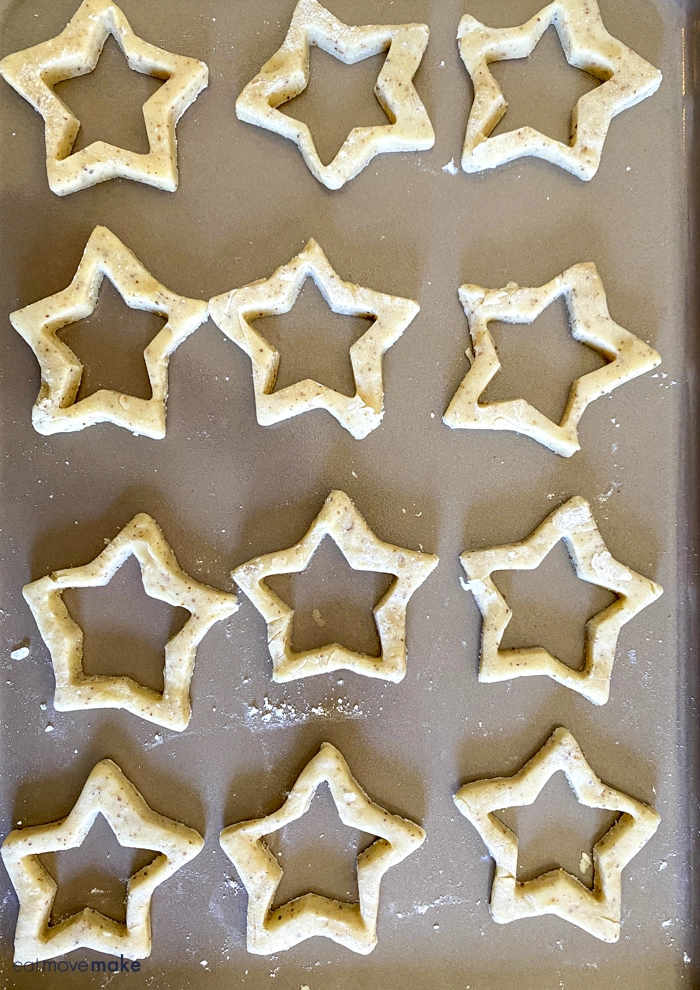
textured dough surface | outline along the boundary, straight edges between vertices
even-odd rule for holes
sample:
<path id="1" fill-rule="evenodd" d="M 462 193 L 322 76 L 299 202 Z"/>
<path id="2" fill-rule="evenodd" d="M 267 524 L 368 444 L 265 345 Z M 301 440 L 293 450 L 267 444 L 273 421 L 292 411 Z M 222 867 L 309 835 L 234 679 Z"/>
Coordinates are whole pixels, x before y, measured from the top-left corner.
<path id="1" fill-rule="evenodd" d="M 239 119 L 275 132 L 295 142 L 312 174 L 329 189 L 338 189 L 355 176 L 379 153 L 427 150 L 433 146 L 435 137 L 431 122 L 412 82 L 428 42 L 429 28 L 424 24 L 349 26 L 342 23 L 315 0 L 298 0 L 284 44 L 244 89 L 236 100 L 236 112 Z M 325 166 L 320 159 L 308 126 L 281 112 L 276 108 L 302 93 L 309 83 L 309 45 L 315 45 L 346 64 L 352 64 L 388 50 L 386 60 L 378 77 L 374 91 L 391 124 L 354 128 L 331 163 Z"/>
<path id="2" fill-rule="evenodd" d="M 60 711 L 100 708 L 119 708 L 176 731 L 185 729 L 191 717 L 190 688 L 197 648 L 203 637 L 214 624 L 238 610 L 237 597 L 198 583 L 183 572 L 156 522 L 145 513 L 140 513 L 115 537 L 95 559 L 86 565 L 59 570 L 23 587 L 23 594 L 33 614 L 41 635 L 50 652 L 56 681 L 54 707 Z M 62 597 L 66 589 L 105 586 L 131 554 L 139 563 L 144 590 L 151 597 L 188 610 L 191 614 L 184 627 L 166 643 L 164 661 L 164 689 L 162 693 L 143 686 L 127 676 L 87 675 L 83 668 L 83 632 L 70 615 Z"/>
<path id="3" fill-rule="evenodd" d="M 501 289 L 487 289 L 474 285 L 463 285 L 458 292 L 468 320 L 474 355 L 473 363 L 446 410 L 442 421 L 452 428 L 502 430 L 512 431 L 531 437 L 561 456 L 568 457 L 580 449 L 578 425 L 583 414 L 591 402 L 659 365 L 662 357 L 638 337 L 616 324 L 610 316 L 604 288 L 594 263 L 582 263 L 571 267 L 545 285 L 537 288 L 523 288 L 511 283 Z M 561 422 L 556 424 L 524 399 L 519 399 L 481 404 L 480 398 L 501 367 L 494 339 L 488 327 L 491 321 L 530 324 L 550 305 L 562 295 L 566 301 L 572 336 L 595 351 L 607 361 L 606 365 L 574 380 Z"/>
<path id="4" fill-rule="evenodd" d="M 368 954 L 377 944 L 377 919 L 381 879 L 386 871 L 403 860 L 420 846 L 426 837 L 423 829 L 408 820 L 393 815 L 371 802 L 352 775 L 342 754 L 330 743 L 323 743 L 319 752 L 303 770 L 280 809 L 264 818 L 231 825 L 222 831 L 220 839 L 222 847 L 239 874 L 248 892 L 247 947 L 250 953 L 269 954 L 285 950 L 310 937 L 322 935 L 358 953 Z M 263 841 L 264 837 L 295 821 L 307 812 L 318 786 L 326 781 L 342 822 L 347 826 L 373 834 L 379 838 L 357 856 L 358 902 L 343 902 L 309 892 L 272 910 L 272 903 L 283 874 L 280 864 Z"/>
<path id="5" fill-rule="evenodd" d="M 110 0 L 84 0 L 64 30 L 53 39 L 5 57 L 0 63 L 0 75 L 43 116 L 45 124 L 46 161 L 49 185 L 53 192 L 62 196 L 115 177 L 132 179 L 172 192 L 178 185 L 176 124 L 180 117 L 206 86 L 208 79 L 208 67 L 196 59 L 173 54 L 149 44 L 135 35 L 120 8 Z M 106 39 L 112 34 L 133 70 L 166 80 L 144 105 L 143 112 L 150 149 L 148 154 L 141 154 L 100 141 L 71 154 L 81 124 L 54 91 L 55 84 L 94 71 Z"/>
<path id="6" fill-rule="evenodd" d="M 98 226 L 92 232 L 73 280 L 67 288 L 10 314 L 10 322 L 34 351 L 41 368 L 41 387 L 32 411 L 32 421 L 36 430 L 43 435 L 77 431 L 100 422 L 109 422 L 154 439 L 165 437 L 169 358 L 175 350 L 207 317 L 207 302 L 178 296 L 155 280 L 127 247 L 107 228 Z M 90 315 L 95 309 L 101 284 L 106 274 L 128 307 L 159 314 L 168 321 L 145 349 L 144 357 L 152 394 L 149 400 L 107 389 L 101 389 L 76 402 L 84 367 L 75 354 L 57 335 L 60 329 Z"/>
<path id="7" fill-rule="evenodd" d="M 402 680 L 406 671 L 406 609 L 411 597 L 438 564 L 438 557 L 395 546 L 378 540 L 345 492 L 335 490 L 330 493 L 322 509 L 303 538 L 292 547 L 255 558 L 235 569 L 231 576 L 267 622 L 269 652 L 273 663 L 273 681 L 282 682 L 347 668 L 366 676 L 397 682 Z M 328 535 L 334 541 L 351 567 L 355 570 L 394 574 L 395 579 L 387 592 L 373 610 L 381 645 L 381 655 L 376 657 L 356 652 L 336 643 L 303 652 L 295 652 L 290 648 L 294 611 L 275 594 L 264 581 L 268 576 L 304 571 L 323 538 Z"/>
<path id="8" fill-rule="evenodd" d="M 574 497 L 558 508 L 523 542 L 461 554 L 460 560 L 469 580 L 468 585 L 482 614 L 481 652 L 479 676 L 480 682 L 496 682 L 523 676 L 545 675 L 581 694 L 598 706 L 608 701 L 617 642 L 621 627 L 663 593 L 661 587 L 613 558 L 602 539 L 588 502 L 581 497 Z M 554 546 L 563 538 L 578 578 L 614 593 L 618 599 L 586 623 L 585 655 L 582 669 L 573 669 L 541 647 L 501 649 L 500 644 L 513 613 L 492 578 L 493 571 L 528 570 L 537 568 Z"/>
<path id="9" fill-rule="evenodd" d="M 460 54 L 473 83 L 474 98 L 466 130 L 461 163 L 464 172 L 478 172 L 526 156 L 535 156 L 551 162 L 588 181 L 597 173 L 607 132 L 614 116 L 650 96 L 659 88 L 662 73 L 605 30 L 596 0 L 554 0 L 523 25 L 507 28 L 489 28 L 468 14 L 461 19 L 458 31 Z M 529 57 L 546 30 L 554 25 L 568 63 L 602 80 L 602 84 L 579 99 L 571 114 L 571 137 L 569 145 L 551 138 L 528 126 L 493 137 L 489 136 L 507 110 L 507 102 L 489 67 L 489 62 Z"/>
<path id="10" fill-rule="evenodd" d="M 156 813 L 113 761 L 105 758 L 93 768 L 75 805 L 67 817 L 57 822 L 13 830 L 2 844 L 2 858 L 18 897 L 20 906 L 15 935 L 14 961 L 21 963 L 46 959 L 83 947 L 131 959 L 140 959 L 151 955 L 151 935 L 150 905 L 153 890 L 201 851 L 203 840 L 197 831 Z M 89 907 L 53 925 L 49 921 L 58 886 L 39 860 L 40 854 L 80 848 L 98 814 L 103 814 L 121 846 L 157 851 L 160 855 L 129 879 L 127 888 L 126 924 L 119 923 Z"/>
<path id="11" fill-rule="evenodd" d="M 477 829 L 496 864 L 490 904 L 493 920 L 501 924 L 524 918 L 553 914 L 576 925 L 605 942 L 617 942 L 620 936 L 621 900 L 621 872 L 656 832 L 660 817 L 651 807 L 602 783 L 590 767 L 573 735 L 565 728 L 557 728 L 543 747 L 513 776 L 482 780 L 466 784 L 457 791 L 454 800 L 459 810 Z M 593 890 L 589 889 L 564 869 L 553 870 L 526 882 L 517 882 L 518 838 L 493 814 L 499 810 L 533 804 L 551 776 L 559 770 L 563 771 L 579 803 L 587 807 L 619 812 L 619 818 L 593 848 Z"/>
<path id="12" fill-rule="evenodd" d="M 382 366 L 382 356 L 399 338 L 421 309 L 416 302 L 382 293 L 341 280 L 316 241 L 311 239 L 300 254 L 278 269 L 269 277 L 213 298 L 209 303 L 209 311 L 212 319 L 224 334 L 240 346 L 251 359 L 257 418 L 259 424 L 267 426 L 314 409 L 325 409 L 356 439 L 362 439 L 379 426 L 384 414 L 384 396 Z M 356 393 L 350 397 L 308 378 L 274 392 L 280 360 L 279 352 L 250 323 L 261 316 L 279 315 L 290 312 L 307 277 L 312 278 L 333 313 L 373 318 L 372 326 L 349 348 Z"/>

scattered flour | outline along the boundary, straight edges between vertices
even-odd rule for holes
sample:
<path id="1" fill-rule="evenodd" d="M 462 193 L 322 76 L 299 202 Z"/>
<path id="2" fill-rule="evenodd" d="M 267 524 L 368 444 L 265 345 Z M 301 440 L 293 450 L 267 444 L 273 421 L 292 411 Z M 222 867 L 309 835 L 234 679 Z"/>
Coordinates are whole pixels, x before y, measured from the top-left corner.
<path id="1" fill-rule="evenodd" d="M 402 919 L 417 915 L 424 915 L 432 908 L 446 905 L 457 906 L 467 903 L 465 899 L 459 898 L 449 894 L 443 894 L 431 903 L 415 904 L 412 909 L 406 912 L 396 912 L 396 917 Z"/>
<path id="2" fill-rule="evenodd" d="M 455 162 L 453 156 L 447 164 L 442 167 L 442 170 L 452 175 L 456 175 L 459 174 L 459 169 Z"/>
<path id="3" fill-rule="evenodd" d="M 291 702 L 283 700 L 273 704 L 266 695 L 261 706 L 250 704 L 246 706 L 246 722 L 254 728 L 304 723 L 316 718 L 364 718 L 366 713 L 358 703 L 354 704 L 342 698 L 334 702 L 327 702 L 314 706 L 298 708 Z"/>
<path id="4" fill-rule="evenodd" d="M 21 647 L 14 650 L 10 653 L 10 658 L 15 661 L 26 659 L 30 651 L 28 647 Z"/>

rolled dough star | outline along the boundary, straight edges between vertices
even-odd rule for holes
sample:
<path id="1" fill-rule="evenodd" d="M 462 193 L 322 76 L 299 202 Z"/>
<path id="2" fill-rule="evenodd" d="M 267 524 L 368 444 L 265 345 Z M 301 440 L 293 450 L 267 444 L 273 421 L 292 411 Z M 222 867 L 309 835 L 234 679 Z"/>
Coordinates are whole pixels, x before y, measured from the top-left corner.
<path id="1" fill-rule="evenodd" d="M 239 119 L 275 132 L 296 142 L 311 173 L 328 188 L 337 189 L 353 178 L 379 153 L 427 150 L 433 146 L 435 138 L 431 122 L 412 82 L 428 42 L 429 30 L 426 24 L 350 26 L 343 24 L 315 0 L 298 0 L 284 44 L 244 89 L 236 100 L 236 112 Z M 305 91 L 309 81 L 309 45 L 315 45 L 346 64 L 351 64 L 389 50 L 373 91 L 390 121 L 387 125 L 354 128 L 331 163 L 327 166 L 321 162 L 308 126 L 280 112 L 277 108 Z"/>
<path id="2" fill-rule="evenodd" d="M 92 232 L 73 280 L 66 289 L 9 314 L 11 323 L 32 348 L 40 364 L 42 380 L 40 391 L 32 411 L 32 421 L 36 430 L 43 435 L 76 431 L 100 422 L 109 422 L 155 439 L 165 437 L 169 358 L 175 350 L 207 317 L 207 302 L 177 295 L 155 280 L 126 246 L 105 227 L 98 226 Z M 60 329 L 90 315 L 96 307 L 99 290 L 105 274 L 129 307 L 155 313 L 167 318 L 167 323 L 145 349 L 144 356 L 152 394 L 149 400 L 107 389 L 101 389 L 76 402 L 84 367 L 75 354 L 56 334 Z"/>
<path id="3" fill-rule="evenodd" d="M 483 618 L 479 678 L 480 682 L 496 682 L 523 676 L 545 675 L 581 694 L 599 706 L 608 701 L 617 641 L 622 626 L 661 595 L 663 588 L 613 558 L 602 539 L 587 501 L 575 496 L 556 510 L 523 542 L 461 554 L 460 560 L 469 580 L 468 587 L 474 596 Z M 532 570 L 539 566 L 554 546 L 563 538 L 577 575 L 582 580 L 613 592 L 617 600 L 590 619 L 586 626 L 585 656 L 583 668 L 574 670 L 541 647 L 501 649 L 500 644 L 513 613 L 492 579 L 493 572 L 509 570 Z"/>
<path id="4" fill-rule="evenodd" d="M 207 632 L 215 623 L 238 611 L 237 597 L 198 583 L 183 572 L 156 522 L 145 513 L 140 513 L 115 537 L 95 559 L 86 565 L 62 569 L 24 586 L 23 593 L 51 655 L 56 681 L 54 706 L 59 712 L 93 708 L 122 708 L 150 721 L 177 731 L 183 730 L 189 723 L 191 712 L 189 693 L 197 647 Z M 143 686 L 127 676 L 87 675 L 83 668 L 83 632 L 70 615 L 62 599 L 65 589 L 105 586 L 132 553 L 138 561 L 144 589 L 151 597 L 188 610 L 191 614 L 184 627 L 165 644 L 164 689 L 162 693 Z"/>
<path id="5" fill-rule="evenodd" d="M 393 815 L 371 802 L 352 775 L 342 754 L 331 744 L 324 742 L 319 752 L 301 773 L 280 809 L 264 818 L 231 825 L 221 832 L 221 846 L 237 870 L 248 892 L 247 947 L 250 953 L 269 954 L 285 950 L 310 937 L 322 935 L 358 953 L 368 954 L 377 944 L 377 921 L 380 885 L 385 871 L 402 861 L 419 847 L 426 837 L 422 828 L 407 820 Z M 343 902 L 308 892 L 272 910 L 272 904 L 283 874 L 282 868 L 263 841 L 264 837 L 295 821 L 307 812 L 318 786 L 325 781 L 344 825 L 378 836 L 377 840 L 359 854 L 357 860 L 358 902 Z"/>
<path id="6" fill-rule="evenodd" d="M 651 95 L 658 89 L 662 79 L 661 72 L 607 32 L 604 26 L 596 0 L 554 0 L 523 25 L 507 28 L 489 28 L 468 14 L 461 19 L 458 31 L 460 54 L 474 85 L 474 99 L 467 126 L 461 162 L 464 172 L 478 172 L 526 156 L 536 156 L 556 164 L 582 179 L 590 180 L 598 169 L 605 139 L 613 117 Z M 604 81 L 601 85 L 581 97 L 571 114 L 571 140 L 569 145 L 552 139 L 531 127 L 524 127 L 493 137 L 489 136 L 507 110 L 507 102 L 489 67 L 489 62 L 528 57 L 546 30 L 553 24 L 556 30 L 568 63 Z"/>
<path id="7" fill-rule="evenodd" d="M 572 734 L 564 728 L 557 728 L 542 748 L 513 776 L 481 780 L 466 784 L 457 791 L 454 800 L 460 812 L 475 826 L 496 864 L 489 909 L 495 922 L 502 924 L 523 918 L 552 914 L 572 923 L 605 942 L 619 941 L 621 910 L 621 872 L 656 832 L 660 817 L 651 807 L 602 783 L 590 767 Z M 589 890 L 576 878 L 562 869 L 551 871 L 526 882 L 517 882 L 518 837 L 493 814 L 499 810 L 533 804 L 549 779 L 559 770 L 563 771 L 580 804 L 589 807 L 620 812 L 619 818 L 593 848 L 593 889 Z"/>
<path id="8" fill-rule="evenodd" d="M 384 352 L 397 341 L 419 311 L 419 305 L 411 300 L 388 295 L 340 280 L 317 241 L 311 239 L 300 254 L 274 272 L 270 277 L 213 298 L 209 303 L 210 317 L 224 333 L 244 350 L 251 360 L 258 423 L 267 426 L 320 407 L 327 410 L 358 440 L 378 427 L 384 414 L 382 360 Z M 312 277 L 332 312 L 374 318 L 371 326 L 349 349 L 356 391 L 351 398 L 309 378 L 274 392 L 280 358 L 279 352 L 250 325 L 258 317 L 290 312 L 307 277 Z"/>
<path id="9" fill-rule="evenodd" d="M 120 8 L 110 0 L 84 0 L 64 30 L 53 39 L 5 57 L 0 64 L 0 75 L 43 116 L 45 124 L 46 160 L 49 185 L 53 192 L 62 196 L 115 177 L 132 179 L 173 192 L 178 185 L 176 124 L 180 117 L 206 86 L 208 79 L 208 67 L 196 59 L 173 54 L 149 44 L 135 35 Z M 113 36 L 124 54 L 131 69 L 166 81 L 144 104 L 143 111 L 150 149 L 148 154 L 140 154 L 99 141 L 71 155 L 80 123 L 53 90 L 57 83 L 93 71 L 109 34 Z"/>
<path id="10" fill-rule="evenodd" d="M 53 823 L 14 830 L 5 839 L 2 846 L 2 858 L 18 897 L 20 906 L 15 935 L 15 961 L 20 963 L 47 959 L 82 947 L 131 959 L 146 958 L 151 952 L 150 902 L 154 890 L 201 851 L 203 840 L 197 831 L 156 813 L 113 761 L 105 758 L 93 768 L 75 805 L 66 818 Z M 122 847 L 156 850 L 160 855 L 130 878 L 127 888 L 126 923 L 121 924 L 88 907 L 53 926 L 49 923 L 57 886 L 39 859 L 40 854 L 80 848 L 98 814 L 103 814 Z"/>
<path id="11" fill-rule="evenodd" d="M 490 290 L 474 285 L 463 285 L 458 293 L 467 316 L 474 350 L 474 360 L 443 416 L 443 421 L 452 428 L 502 430 L 514 431 L 531 437 L 561 456 L 569 457 L 580 449 L 577 424 L 590 403 L 626 382 L 647 372 L 662 363 L 660 355 L 638 337 L 616 324 L 609 315 L 604 287 L 594 263 L 583 263 L 573 266 L 547 284 L 537 288 L 522 288 L 511 282 L 503 289 Z M 606 365 L 574 380 L 561 422 L 556 424 L 524 399 L 481 403 L 480 398 L 501 367 L 495 343 L 488 326 L 491 321 L 530 324 L 553 302 L 561 296 L 565 298 L 573 337 L 594 350 L 608 361 Z"/>
<path id="12" fill-rule="evenodd" d="M 384 543 L 376 537 L 345 493 L 335 490 L 330 493 L 322 509 L 303 538 L 292 547 L 255 558 L 232 571 L 232 577 L 267 622 L 269 650 L 273 664 L 273 680 L 283 682 L 340 669 L 353 670 L 366 676 L 397 682 L 402 681 L 406 671 L 406 609 L 412 595 L 438 564 L 438 557 Z M 271 590 L 264 579 L 272 575 L 304 571 L 325 535 L 331 536 L 353 570 L 395 574 L 395 580 L 373 611 L 381 644 L 381 655 L 377 657 L 355 652 L 337 643 L 298 653 L 291 650 L 291 640 L 294 611 Z"/>

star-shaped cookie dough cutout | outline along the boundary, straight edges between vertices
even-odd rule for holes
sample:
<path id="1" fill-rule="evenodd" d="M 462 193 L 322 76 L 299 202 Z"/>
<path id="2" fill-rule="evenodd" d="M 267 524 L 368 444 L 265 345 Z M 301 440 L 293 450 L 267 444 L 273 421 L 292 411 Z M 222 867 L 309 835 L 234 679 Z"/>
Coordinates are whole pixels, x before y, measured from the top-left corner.
<path id="1" fill-rule="evenodd" d="M 19 899 L 19 912 L 16 929 L 14 958 L 17 963 L 42 960 L 83 948 L 133 959 L 146 958 L 151 952 L 150 903 L 154 890 L 201 851 L 203 840 L 198 832 L 153 811 L 139 792 L 112 760 L 104 759 L 93 768 L 74 807 L 66 817 L 57 822 L 13 830 L 2 844 L 2 858 Z M 127 888 L 126 924 L 119 923 L 95 910 L 87 908 L 52 926 L 50 921 L 57 885 L 39 859 L 42 854 L 80 848 L 98 814 L 103 814 L 121 846 L 158 851 L 160 855 L 130 878 Z"/>
<path id="2" fill-rule="evenodd" d="M 205 64 L 193 58 L 173 54 L 149 44 L 135 35 L 120 8 L 110 0 L 84 0 L 64 30 L 53 39 L 7 56 L 0 63 L 0 75 L 43 116 L 45 124 L 46 161 L 49 186 L 53 192 L 62 196 L 116 177 L 132 179 L 173 192 L 178 185 L 176 122 L 208 83 L 208 70 Z M 106 39 L 112 34 L 133 70 L 166 80 L 144 105 L 143 112 L 150 149 L 148 154 L 141 154 L 99 141 L 73 154 L 72 149 L 81 124 L 54 91 L 55 84 L 94 71 Z"/>
<path id="3" fill-rule="evenodd" d="M 609 315 L 604 287 L 594 263 L 582 263 L 571 267 L 545 285 L 537 288 L 522 288 L 511 282 L 503 289 L 487 289 L 474 285 L 463 285 L 458 292 L 468 320 L 474 355 L 473 362 L 443 416 L 443 421 L 452 428 L 514 431 L 531 437 L 561 456 L 568 457 L 580 449 L 577 424 L 590 403 L 626 382 L 647 372 L 660 364 L 661 356 L 638 337 L 616 324 Z M 574 380 L 561 421 L 558 425 L 524 399 L 481 403 L 480 398 L 501 367 L 495 343 L 488 326 L 491 321 L 530 324 L 553 302 L 562 295 L 566 301 L 572 337 L 594 350 L 609 363 Z"/>
<path id="4" fill-rule="evenodd" d="M 221 846 L 235 867 L 248 892 L 247 947 L 250 953 L 267 954 L 279 952 L 313 936 L 324 936 L 358 953 L 368 954 L 377 944 L 377 924 L 380 884 L 385 872 L 415 851 L 425 839 L 424 830 L 412 822 L 390 813 L 371 802 L 352 775 L 342 754 L 330 743 L 323 743 L 319 752 L 305 767 L 279 810 L 261 819 L 242 822 L 225 828 L 220 837 Z M 272 904 L 283 874 L 282 867 L 262 839 L 296 820 L 307 812 L 318 787 L 323 781 L 327 783 L 342 823 L 379 837 L 357 857 L 358 902 L 342 902 L 309 891 L 273 910 Z"/>
<path id="5" fill-rule="evenodd" d="M 357 439 L 361 439 L 378 427 L 384 414 L 382 359 L 384 352 L 396 342 L 420 310 L 419 305 L 414 301 L 382 293 L 341 280 L 316 241 L 311 239 L 300 254 L 278 269 L 268 278 L 218 296 L 209 301 L 210 317 L 227 336 L 242 348 L 251 359 L 257 418 L 259 424 L 267 426 L 314 409 L 324 408 Z M 279 352 L 250 323 L 260 317 L 290 312 L 308 276 L 313 279 L 332 312 L 374 319 L 371 326 L 349 349 L 356 394 L 350 397 L 308 378 L 274 392 L 280 358 Z"/>
<path id="6" fill-rule="evenodd" d="M 574 497 L 557 509 L 523 542 L 461 554 L 460 560 L 469 580 L 467 586 L 474 596 L 482 616 L 481 655 L 479 677 L 480 682 L 498 682 L 522 676 L 545 675 L 601 706 L 608 700 L 617 642 L 621 627 L 662 594 L 663 588 L 613 558 L 602 539 L 587 501 L 581 497 Z M 614 593 L 618 599 L 586 623 L 585 655 L 582 669 L 573 669 L 539 646 L 514 649 L 501 649 L 501 641 L 512 616 L 511 610 L 492 578 L 493 572 L 512 570 L 532 570 L 539 566 L 550 551 L 563 538 L 578 578 Z"/>
<path id="7" fill-rule="evenodd" d="M 312 174 L 329 189 L 338 189 L 355 176 L 379 153 L 426 150 L 433 147 L 435 136 L 428 114 L 412 82 L 428 42 L 429 30 L 426 24 L 348 26 L 338 20 L 316 0 L 300 0 L 297 4 L 283 45 L 244 89 L 236 100 L 236 112 L 239 119 L 275 132 L 295 142 Z M 309 83 L 309 45 L 314 45 L 348 65 L 389 50 L 374 89 L 375 95 L 390 121 L 387 125 L 354 128 L 331 163 L 325 166 L 320 159 L 308 126 L 276 109 L 304 91 Z"/>
<path id="8" fill-rule="evenodd" d="M 467 14 L 461 19 L 458 31 L 460 54 L 473 83 L 474 97 L 464 141 L 461 164 L 464 172 L 479 172 L 525 156 L 534 156 L 547 160 L 588 181 L 597 173 L 607 132 L 614 116 L 650 96 L 658 89 L 662 79 L 661 72 L 611 35 L 604 27 L 596 0 L 555 0 L 522 25 L 508 28 L 490 28 Z M 531 127 L 524 127 L 493 137 L 489 136 L 507 110 L 507 102 L 489 67 L 490 62 L 529 56 L 547 29 L 554 25 L 568 63 L 602 80 L 602 84 L 579 99 L 571 114 L 571 137 L 569 145 L 551 138 Z"/>
<path id="9" fill-rule="evenodd" d="M 67 288 L 10 314 L 10 322 L 32 348 L 41 367 L 41 387 L 32 412 L 33 426 L 42 435 L 77 431 L 100 422 L 109 422 L 154 439 L 165 437 L 169 358 L 175 350 L 207 317 L 207 302 L 178 296 L 154 279 L 127 247 L 107 228 L 98 226 L 92 232 L 73 280 Z M 84 367 L 74 352 L 56 335 L 63 327 L 87 317 L 95 310 L 101 284 L 105 274 L 129 308 L 156 313 L 168 321 L 143 352 L 152 394 L 149 400 L 108 389 L 101 389 L 76 402 Z"/>
<path id="10" fill-rule="evenodd" d="M 233 614 L 239 607 L 236 597 L 195 581 L 183 572 L 155 520 L 145 513 L 138 513 L 94 560 L 86 565 L 62 569 L 24 586 L 23 593 L 51 656 L 56 680 L 54 706 L 59 712 L 95 708 L 119 708 L 176 731 L 182 731 L 189 723 L 191 711 L 189 694 L 197 647 L 210 628 L 217 622 Z M 104 587 L 132 554 L 137 559 L 145 592 L 151 597 L 188 610 L 191 615 L 182 629 L 165 644 L 164 689 L 162 693 L 141 685 L 128 676 L 87 675 L 83 668 L 83 632 L 68 612 L 62 597 L 67 588 Z"/>
<path id="11" fill-rule="evenodd" d="M 474 781 L 460 788 L 454 798 L 459 811 L 475 826 L 496 863 L 490 903 L 491 916 L 501 924 L 524 918 L 552 914 L 572 923 L 605 942 L 619 941 L 621 910 L 621 872 L 656 832 L 660 817 L 651 807 L 602 783 L 586 760 L 577 742 L 568 730 L 558 727 L 542 748 L 513 776 Z M 499 810 L 533 804 L 548 781 L 559 770 L 563 771 L 579 803 L 587 807 L 619 812 L 620 816 L 593 848 L 593 890 L 588 889 L 576 878 L 562 869 L 553 870 L 526 882 L 517 881 L 518 838 L 493 814 Z"/>
<path id="12" fill-rule="evenodd" d="M 348 496 L 343 491 L 333 490 L 327 498 L 322 509 L 303 538 L 292 547 L 255 558 L 232 571 L 232 577 L 267 622 L 268 646 L 273 665 L 273 681 L 282 682 L 342 669 L 394 682 L 400 682 L 406 674 L 406 608 L 411 597 L 438 564 L 438 557 L 384 543 L 372 532 Z M 294 652 L 291 647 L 294 611 L 271 590 L 264 580 L 273 575 L 302 572 L 325 536 L 330 536 L 354 570 L 394 574 L 395 580 L 373 611 L 381 646 L 381 655 L 377 657 L 353 651 L 336 643 L 303 652 Z"/>

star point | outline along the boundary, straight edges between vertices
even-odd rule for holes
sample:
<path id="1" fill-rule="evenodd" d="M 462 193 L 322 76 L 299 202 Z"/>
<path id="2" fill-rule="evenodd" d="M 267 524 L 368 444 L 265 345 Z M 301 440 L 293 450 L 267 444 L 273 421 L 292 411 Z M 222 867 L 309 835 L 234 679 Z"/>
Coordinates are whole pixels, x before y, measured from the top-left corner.
<path id="1" fill-rule="evenodd" d="M 178 185 L 176 124 L 180 117 L 207 85 L 208 67 L 196 59 L 167 52 L 146 42 L 135 35 L 120 8 L 111 0 L 84 0 L 64 30 L 54 38 L 25 50 L 6 56 L 0 63 L 0 75 L 43 116 L 45 124 L 46 162 L 49 185 L 54 193 L 63 196 L 115 177 L 132 179 L 172 192 Z M 56 83 L 91 72 L 95 67 L 108 35 L 113 35 L 132 69 L 166 81 L 144 104 L 143 111 L 150 149 L 147 154 L 141 154 L 98 141 L 75 153 L 71 152 L 81 124 L 54 91 Z"/>
<path id="2" fill-rule="evenodd" d="M 197 831 L 156 813 L 113 761 L 105 758 L 93 768 L 74 807 L 66 817 L 57 822 L 13 830 L 2 844 L 2 858 L 19 899 L 19 912 L 15 934 L 15 961 L 19 963 L 48 959 L 82 947 L 131 959 L 140 959 L 151 955 L 150 899 L 155 889 L 200 852 L 204 841 Z M 125 924 L 119 923 L 95 910 L 87 908 L 52 926 L 50 921 L 57 885 L 39 859 L 39 855 L 80 847 L 95 819 L 101 812 L 122 846 L 155 850 L 161 855 L 130 878 L 127 889 Z"/>
<path id="3" fill-rule="evenodd" d="M 565 728 L 557 728 L 542 748 L 513 776 L 479 780 L 463 785 L 454 796 L 456 806 L 478 831 L 496 864 L 489 909 L 495 922 L 503 924 L 523 918 L 553 914 L 579 927 L 605 942 L 617 942 L 620 936 L 622 870 L 656 832 L 661 817 L 651 807 L 602 783 L 589 765 L 573 735 Z M 518 837 L 494 815 L 499 810 L 533 804 L 549 779 L 559 770 L 563 771 L 580 804 L 588 807 L 620 812 L 619 818 L 593 848 L 593 891 L 562 869 L 553 870 L 524 883 L 517 881 Z"/>
<path id="4" fill-rule="evenodd" d="M 156 522 L 145 513 L 140 513 L 115 537 L 95 559 L 86 565 L 62 569 L 24 586 L 23 593 L 51 656 L 56 682 L 54 706 L 59 712 L 95 708 L 124 709 L 147 720 L 177 731 L 183 731 L 189 723 L 191 710 L 189 694 L 197 647 L 212 625 L 236 612 L 239 606 L 236 597 L 197 582 L 183 572 Z M 189 610 L 190 616 L 184 627 L 165 644 L 164 691 L 158 692 L 122 675 L 87 675 L 83 667 L 83 631 L 71 617 L 61 597 L 66 589 L 105 586 L 131 554 L 137 557 L 144 589 L 151 597 Z"/>
<path id="5" fill-rule="evenodd" d="M 261 819 L 246 821 L 226 827 L 220 837 L 221 846 L 237 870 L 248 893 L 247 928 L 247 948 L 250 953 L 269 954 L 285 950 L 310 937 L 322 935 L 358 953 L 368 954 L 377 944 L 377 920 L 381 879 L 385 872 L 415 851 L 425 839 L 425 832 L 416 824 L 384 810 L 370 800 L 352 775 L 340 751 L 326 742 L 301 773 L 279 810 Z M 343 902 L 310 892 L 302 895 L 273 910 L 272 904 L 283 874 L 282 867 L 262 839 L 296 820 L 308 811 L 317 789 L 322 782 L 327 783 L 342 822 L 350 827 L 379 837 L 357 856 L 358 902 Z"/>

